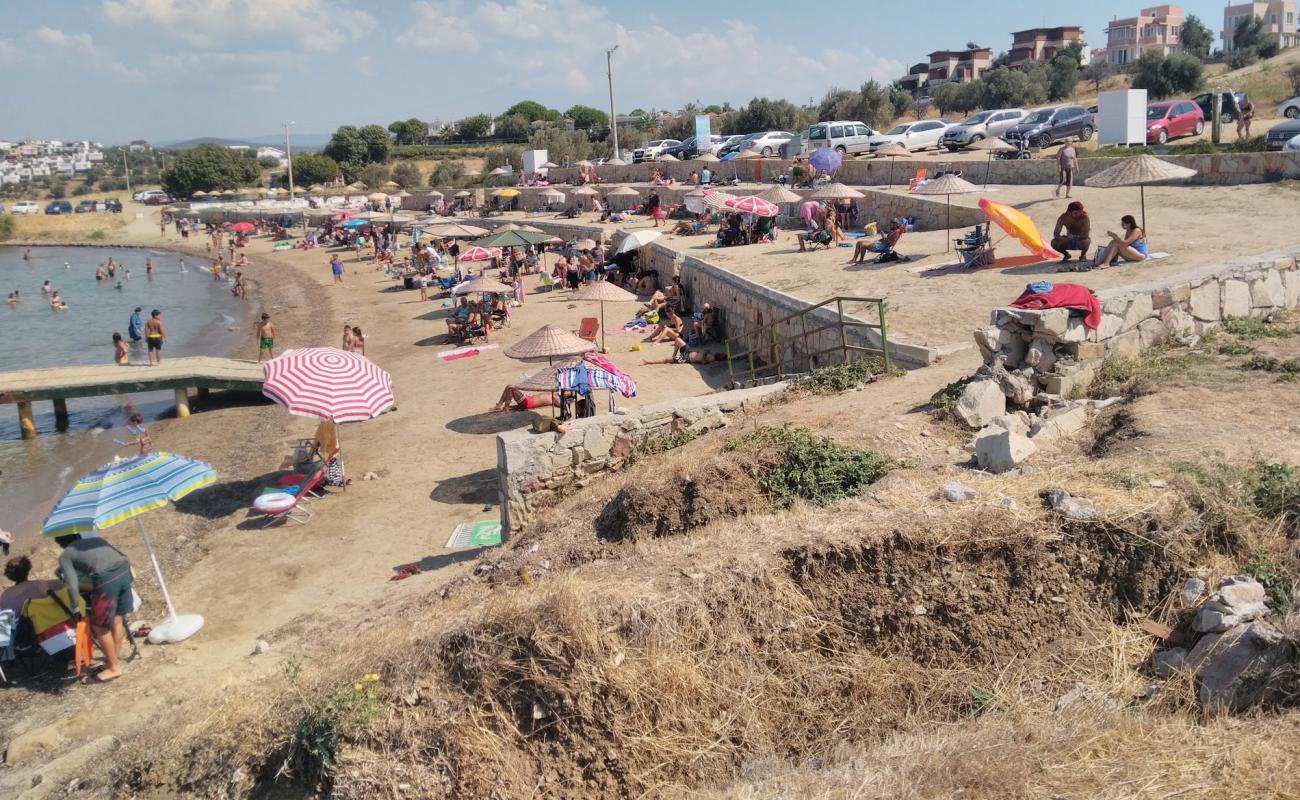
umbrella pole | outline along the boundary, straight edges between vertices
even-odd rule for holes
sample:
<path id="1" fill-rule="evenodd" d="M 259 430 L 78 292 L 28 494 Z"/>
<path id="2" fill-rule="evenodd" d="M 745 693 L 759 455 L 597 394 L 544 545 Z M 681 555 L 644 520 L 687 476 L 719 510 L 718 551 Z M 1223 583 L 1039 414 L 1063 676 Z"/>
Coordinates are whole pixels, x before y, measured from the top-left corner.
<path id="1" fill-rule="evenodd" d="M 601 318 L 600 322 L 601 328 L 601 354 L 607 353 L 605 336 L 606 334 L 605 326 L 604 301 L 600 300 L 600 306 Z"/>
<path id="2" fill-rule="evenodd" d="M 984 188 L 987 189 L 989 183 L 991 171 L 991 162 L 993 154 L 991 150 L 988 155 L 988 158 L 986 170 L 986 178 L 984 184 Z"/>
<path id="3" fill-rule="evenodd" d="M 1146 235 L 1147 231 L 1146 227 L 1147 225 L 1145 217 L 1145 194 L 1144 190 L 1145 188 L 1144 184 L 1140 185 L 1141 208 L 1142 228 L 1144 236 Z"/>
<path id="4" fill-rule="evenodd" d="M 147 550 L 148 556 L 155 572 L 168 614 L 168 620 L 174 620 L 178 617 L 168 590 L 153 547 L 142 520 L 137 516 L 137 523 Z"/>
<path id="5" fill-rule="evenodd" d="M 946 233 L 945 237 L 946 243 L 946 252 L 951 250 L 952 245 L 951 234 L 951 195 L 947 195 L 947 212 Z"/>
<path id="6" fill-rule="evenodd" d="M 892 188 L 892 175 L 894 164 L 894 157 L 891 155 L 890 160 L 889 176 L 888 181 L 887 188 Z"/>

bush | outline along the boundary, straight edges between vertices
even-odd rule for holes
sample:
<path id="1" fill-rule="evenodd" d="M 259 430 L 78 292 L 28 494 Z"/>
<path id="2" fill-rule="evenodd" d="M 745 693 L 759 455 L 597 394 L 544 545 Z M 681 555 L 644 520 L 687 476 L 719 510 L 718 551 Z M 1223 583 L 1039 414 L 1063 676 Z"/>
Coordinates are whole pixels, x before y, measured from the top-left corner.
<path id="1" fill-rule="evenodd" d="M 1226 333 L 1250 340 L 1255 340 L 1265 338 L 1283 338 L 1292 336 L 1300 332 L 1295 325 L 1286 323 L 1285 318 L 1277 319 L 1273 322 L 1258 319 L 1246 318 L 1229 318 L 1223 321 L 1222 331 Z"/>
<path id="2" fill-rule="evenodd" d="M 1198 90 L 1203 82 L 1203 72 L 1204 66 L 1200 60 L 1185 54 L 1177 54 L 1166 57 L 1161 51 L 1152 49 L 1143 53 L 1135 63 L 1135 71 L 1132 85 L 1133 89 L 1146 89 L 1152 99 L 1161 99 L 1179 93 L 1189 93 Z"/>
<path id="3" fill-rule="evenodd" d="M 7 215 L 0 215 L 0 243 L 12 239 L 15 234 L 15 222 L 13 217 Z"/>
<path id="4" fill-rule="evenodd" d="M 902 464 L 877 453 L 839 444 L 830 438 L 788 424 L 779 428 L 764 426 L 727 441 L 724 450 L 741 454 L 757 466 L 760 472 L 759 485 L 770 504 L 777 509 L 789 509 L 798 499 L 817 506 L 826 506 L 844 498 L 858 495 L 877 480 Z"/>
<path id="5" fill-rule="evenodd" d="M 1287 536 L 1294 539 L 1300 537 L 1300 470 L 1289 465 L 1261 462 L 1255 465 L 1247 476 L 1250 504 L 1254 511 L 1264 518 L 1281 520 L 1285 526 Z"/>
<path id="6" fill-rule="evenodd" d="M 821 368 L 806 375 L 793 379 L 789 385 L 791 391 L 815 394 L 835 394 L 850 390 L 872 382 L 878 377 L 889 372 L 881 358 L 867 358 L 855 360 L 850 363 Z"/>
<path id="7" fill-rule="evenodd" d="M 1293 64 L 1286 70 L 1286 75 L 1291 87 L 1291 94 L 1294 96 L 1300 96 L 1300 64 Z"/>
<path id="8" fill-rule="evenodd" d="M 1277 55 L 1280 51 L 1280 46 L 1277 40 L 1271 39 L 1262 39 L 1255 48 L 1259 59 L 1270 59 Z"/>
<path id="9" fill-rule="evenodd" d="M 935 417 L 947 418 L 952 416 L 956 408 L 958 402 L 966 387 L 975 380 L 977 376 L 971 375 L 959 379 L 950 383 L 932 395 L 929 399 L 929 404 Z"/>
<path id="10" fill-rule="evenodd" d="M 1255 48 L 1251 47 L 1247 47 L 1233 52 L 1227 59 L 1228 66 L 1232 69 L 1240 69 L 1258 62 L 1258 54 Z"/>
<path id="11" fill-rule="evenodd" d="M 404 189 L 411 189 L 421 185 L 421 176 L 419 168 L 415 164 L 404 162 L 395 165 L 392 169 L 392 180 L 397 183 Z"/>

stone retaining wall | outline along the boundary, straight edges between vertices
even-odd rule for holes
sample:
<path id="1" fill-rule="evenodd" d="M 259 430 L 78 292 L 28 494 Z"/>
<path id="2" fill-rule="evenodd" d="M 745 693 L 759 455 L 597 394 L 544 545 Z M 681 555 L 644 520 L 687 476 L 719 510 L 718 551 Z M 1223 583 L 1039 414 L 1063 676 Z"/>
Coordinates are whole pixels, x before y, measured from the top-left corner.
<path id="1" fill-rule="evenodd" d="M 588 485 L 596 475 L 620 469 L 627 457 L 652 437 L 684 431 L 703 433 L 726 426 L 728 415 L 752 409 L 785 389 L 784 383 L 675 400 L 643 407 L 630 412 L 569 421 L 567 432 L 534 433 L 531 429 L 510 431 L 497 435 L 498 489 L 503 531 L 520 531 L 538 511 L 555 503 L 565 496 Z"/>
<path id="2" fill-rule="evenodd" d="M 1228 153 L 1212 155 L 1164 155 L 1159 158 L 1196 170 L 1198 174 L 1185 183 L 1193 185 L 1223 185 L 1266 182 L 1300 178 L 1300 155 L 1272 151 L 1268 153 Z M 996 184 L 1056 184 L 1055 159 L 1048 157 L 1011 161 L 993 160 L 953 162 L 952 168 L 962 170 L 966 179 L 976 183 L 990 182 Z M 880 158 L 848 158 L 837 173 L 838 180 L 853 186 L 905 185 L 920 169 L 933 173 L 943 159 L 894 159 Z M 604 183 L 649 182 L 652 168 L 677 181 L 687 181 L 692 171 L 698 171 L 702 165 L 698 162 L 655 162 L 623 166 L 596 167 L 598 174 Z M 712 164 L 711 168 L 719 177 L 729 179 L 735 174 L 743 180 L 772 181 L 782 174 L 789 175 L 790 161 L 770 158 Z M 1080 175 L 1084 179 L 1117 163 L 1113 158 L 1082 158 L 1080 162 Z M 576 180 L 577 169 L 551 169 L 547 176 L 554 184 Z"/>

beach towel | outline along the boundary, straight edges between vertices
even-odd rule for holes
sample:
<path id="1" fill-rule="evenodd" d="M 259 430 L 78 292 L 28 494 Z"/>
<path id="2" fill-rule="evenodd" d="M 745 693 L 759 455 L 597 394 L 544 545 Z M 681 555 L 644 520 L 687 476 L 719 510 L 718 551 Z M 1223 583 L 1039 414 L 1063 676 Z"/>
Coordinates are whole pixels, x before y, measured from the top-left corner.
<path id="1" fill-rule="evenodd" d="M 456 548 L 494 546 L 501 544 L 501 526 L 499 520 L 485 520 L 473 522 L 466 522 L 456 525 L 446 545 L 447 548 Z"/>
<path id="2" fill-rule="evenodd" d="M 1085 327 L 1096 329 L 1101 322 L 1102 312 L 1100 303 L 1087 287 L 1078 284 L 1062 283 L 1054 286 L 1051 291 L 1039 294 L 1026 291 L 1010 304 L 1012 307 L 1035 310 L 1061 307 L 1082 309 L 1087 312 L 1084 318 Z"/>
<path id="3" fill-rule="evenodd" d="M 438 353 L 438 357 L 445 361 L 455 360 L 475 356 L 484 351 L 493 349 L 497 349 L 500 345 L 492 344 L 477 345 L 479 346 L 464 347 Z"/>
<path id="4" fill-rule="evenodd" d="M 614 385 L 612 388 L 620 393 L 623 397 L 628 398 L 636 396 L 637 385 L 634 379 L 615 366 L 606 356 L 596 353 L 584 353 L 583 359 L 606 374 Z M 596 380 L 604 380 L 603 377 Z"/>

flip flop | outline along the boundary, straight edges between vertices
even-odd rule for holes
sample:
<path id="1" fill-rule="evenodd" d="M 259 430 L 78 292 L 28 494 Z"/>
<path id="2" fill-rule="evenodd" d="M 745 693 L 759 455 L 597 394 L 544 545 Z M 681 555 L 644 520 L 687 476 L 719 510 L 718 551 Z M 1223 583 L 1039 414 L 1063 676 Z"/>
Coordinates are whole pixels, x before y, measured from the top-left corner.
<path id="1" fill-rule="evenodd" d="M 389 581 L 399 581 L 421 573 L 423 571 L 417 566 L 413 565 L 409 565 L 402 568 L 394 575 L 390 577 Z"/>

